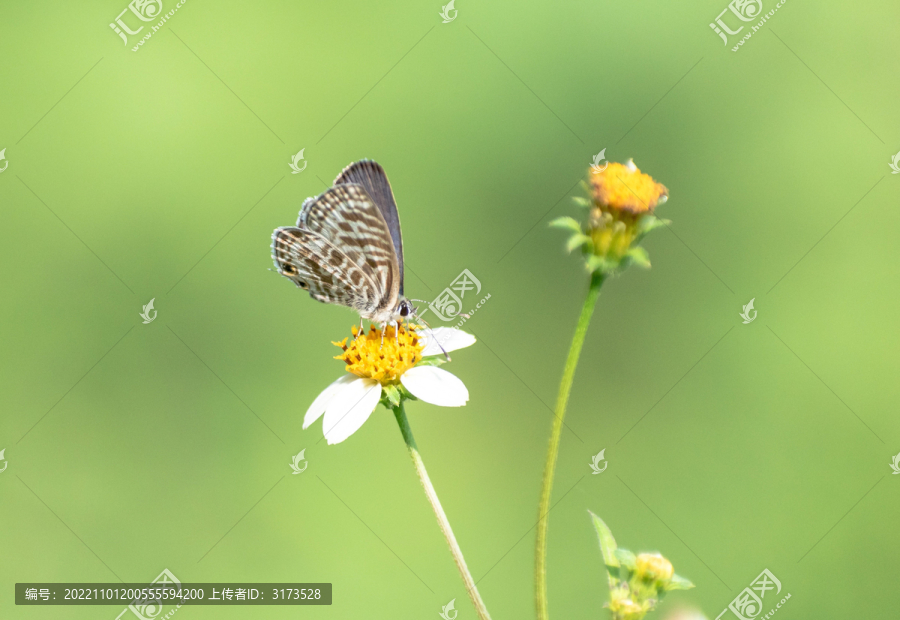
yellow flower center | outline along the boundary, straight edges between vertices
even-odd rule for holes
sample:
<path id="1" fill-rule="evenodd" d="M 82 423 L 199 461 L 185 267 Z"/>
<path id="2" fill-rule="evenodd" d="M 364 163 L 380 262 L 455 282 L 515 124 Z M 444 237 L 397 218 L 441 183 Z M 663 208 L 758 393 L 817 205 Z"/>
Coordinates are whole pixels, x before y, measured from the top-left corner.
<path id="1" fill-rule="evenodd" d="M 384 385 L 397 384 L 402 374 L 417 364 L 422 358 L 421 353 L 425 345 L 415 331 L 415 326 L 400 326 L 399 331 L 390 324 L 383 331 L 372 326 L 368 332 L 360 335 L 357 326 L 352 327 L 353 339 L 345 338 L 342 342 L 332 342 L 343 349 L 343 354 L 334 357 L 345 362 L 347 371 L 360 377 L 373 379 Z"/>
<path id="2" fill-rule="evenodd" d="M 634 214 L 640 214 L 653 211 L 661 198 L 669 194 L 666 187 L 658 183 L 650 176 L 641 172 L 633 163 L 627 164 L 611 163 L 602 171 L 591 170 L 590 182 L 595 203 L 603 210 L 622 211 Z"/>

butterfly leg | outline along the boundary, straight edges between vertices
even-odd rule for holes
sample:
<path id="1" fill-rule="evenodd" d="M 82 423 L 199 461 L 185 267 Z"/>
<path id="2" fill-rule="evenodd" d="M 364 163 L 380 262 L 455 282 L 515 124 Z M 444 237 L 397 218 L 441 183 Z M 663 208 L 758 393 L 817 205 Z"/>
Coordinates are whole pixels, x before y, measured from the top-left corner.
<path id="1" fill-rule="evenodd" d="M 386 332 L 388 325 L 393 325 L 395 328 L 395 335 L 397 332 L 397 322 L 391 321 L 392 322 L 387 322 L 382 326 L 381 341 L 381 345 L 383 348 L 384 337 L 384 333 Z M 397 337 L 397 341 L 399 344 L 399 337 Z"/>

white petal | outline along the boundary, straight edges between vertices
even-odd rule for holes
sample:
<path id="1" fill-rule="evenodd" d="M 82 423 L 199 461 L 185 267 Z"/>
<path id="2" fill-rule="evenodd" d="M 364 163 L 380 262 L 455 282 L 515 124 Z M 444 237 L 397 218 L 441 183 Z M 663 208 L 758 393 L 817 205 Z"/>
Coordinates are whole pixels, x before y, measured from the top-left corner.
<path id="1" fill-rule="evenodd" d="M 454 375 L 440 368 L 432 366 L 417 366 L 405 372 L 401 377 L 401 382 L 407 390 L 422 401 L 439 406 L 452 407 L 457 407 L 465 405 L 469 397 L 467 389 L 461 380 Z"/>
<path id="2" fill-rule="evenodd" d="M 344 385 L 328 403 L 326 409 L 323 424 L 323 431 L 328 444 L 335 444 L 345 440 L 362 426 L 377 406 L 381 396 L 382 390 L 380 383 L 372 379 L 354 377 L 351 381 Z"/>
<path id="3" fill-rule="evenodd" d="M 455 328 L 445 327 L 438 327 L 433 329 L 427 328 L 421 332 L 425 341 L 425 345 L 421 355 L 424 357 L 443 354 L 441 347 L 442 345 L 444 351 L 448 352 L 470 346 L 476 342 L 476 338 L 472 335 Z"/>
<path id="4" fill-rule="evenodd" d="M 325 411 L 328 403 L 338 392 L 342 386 L 357 378 L 356 376 L 348 373 L 335 381 L 331 384 L 316 398 L 308 409 L 304 417 L 303 426 L 304 430 L 321 417 Z"/>

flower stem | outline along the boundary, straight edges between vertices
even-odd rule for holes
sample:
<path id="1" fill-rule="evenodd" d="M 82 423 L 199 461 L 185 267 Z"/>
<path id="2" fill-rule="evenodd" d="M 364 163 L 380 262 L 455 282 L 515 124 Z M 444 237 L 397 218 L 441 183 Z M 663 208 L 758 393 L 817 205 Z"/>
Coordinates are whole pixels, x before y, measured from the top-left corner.
<path id="1" fill-rule="evenodd" d="M 439 526 L 445 537 L 473 604 L 481 620 L 490 620 L 490 616 L 468 569 L 464 558 L 442 506 L 426 470 L 418 449 L 406 416 L 403 402 L 392 408 L 427 498 L 437 518 Z"/>
<path id="2" fill-rule="evenodd" d="M 591 281 L 570 347 L 559 389 L 550 440 L 546 457 L 539 508 L 539 516 L 535 556 L 535 603 L 538 620 L 547 620 L 549 616 L 546 583 L 546 571 L 548 520 L 553 481 L 566 408 L 575 372 L 585 337 L 604 278 L 603 274 L 595 272 L 591 277 Z"/>

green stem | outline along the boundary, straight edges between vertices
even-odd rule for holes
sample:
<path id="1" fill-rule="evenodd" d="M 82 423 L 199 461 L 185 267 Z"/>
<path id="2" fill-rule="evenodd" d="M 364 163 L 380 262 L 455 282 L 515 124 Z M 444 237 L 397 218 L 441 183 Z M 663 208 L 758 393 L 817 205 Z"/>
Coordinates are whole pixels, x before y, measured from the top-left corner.
<path id="1" fill-rule="evenodd" d="M 546 457 L 539 508 L 539 514 L 535 558 L 535 603 L 538 620 L 548 620 L 548 607 L 546 581 L 546 571 L 548 520 L 553 481 L 566 408 L 575 372 L 585 337 L 604 278 L 601 273 L 593 273 L 591 279 L 590 285 L 570 347 L 559 389 L 550 440 Z"/>
<path id="2" fill-rule="evenodd" d="M 426 470 L 418 449 L 406 416 L 402 400 L 399 405 L 392 408 L 427 498 L 437 518 L 439 526 L 446 540 L 467 589 L 468 594 L 481 620 L 490 620 L 490 616 L 470 573 L 446 515 Z"/>

